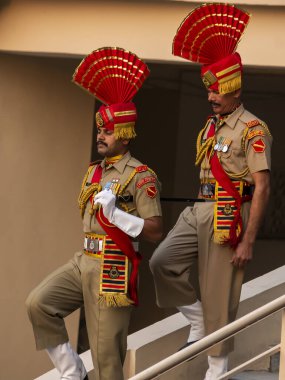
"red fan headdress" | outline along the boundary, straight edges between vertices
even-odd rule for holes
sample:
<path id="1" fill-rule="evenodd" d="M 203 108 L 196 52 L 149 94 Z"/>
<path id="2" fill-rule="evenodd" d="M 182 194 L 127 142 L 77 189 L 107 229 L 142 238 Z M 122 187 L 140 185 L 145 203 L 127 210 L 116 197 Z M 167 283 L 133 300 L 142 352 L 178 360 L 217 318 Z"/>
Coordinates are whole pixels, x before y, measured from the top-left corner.
<path id="1" fill-rule="evenodd" d="M 198 7 L 191 12 L 183 21 L 178 29 L 173 41 L 172 51 L 173 55 L 182 57 L 193 62 L 197 62 L 202 64 L 201 71 L 202 80 L 206 87 L 223 94 L 231 92 L 241 88 L 242 62 L 239 54 L 235 52 L 238 44 L 250 18 L 250 14 L 240 9 L 233 5 L 222 3 L 209 3 Z"/>
<path id="2" fill-rule="evenodd" d="M 133 53 L 120 48 L 112 47 L 106 47 L 95 50 L 84 58 L 73 75 L 73 81 L 94 96 L 103 103 L 96 115 L 96 123 L 98 128 L 102 127 L 113 130 L 117 139 L 130 139 L 136 137 L 135 128 L 135 123 L 137 119 L 137 114 L 135 104 L 131 101 L 138 91 L 149 74 L 149 70 L 146 64 Z"/>

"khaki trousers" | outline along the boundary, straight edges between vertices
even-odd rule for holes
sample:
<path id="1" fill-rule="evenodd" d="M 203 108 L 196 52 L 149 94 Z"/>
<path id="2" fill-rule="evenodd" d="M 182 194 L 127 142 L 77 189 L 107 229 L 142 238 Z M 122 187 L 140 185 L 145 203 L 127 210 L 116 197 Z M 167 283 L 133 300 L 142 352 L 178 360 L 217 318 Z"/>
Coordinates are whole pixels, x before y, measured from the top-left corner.
<path id="1" fill-rule="evenodd" d="M 244 275 L 244 270 L 235 268 L 230 262 L 233 250 L 229 247 L 217 244 L 212 241 L 213 231 L 214 202 L 197 203 L 192 207 L 188 207 L 181 213 L 175 226 L 154 252 L 150 262 L 150 266 L 154 279 L 158 307 L 172 307 L 189 305 L 197 301 L 197 290 L 191 284 L 191 276 L 193 276 L 193 264 L 198 261 L 199 282 L 206 334 L 209 334 L 224 326 L 235 319 L 239 303 L 241 288 Z M 209 351 L 209 355 L 217 356 L 224 355 L 233 350 L 233 338 L 213 347 Z M 242 213 L 244 224 L 248 217 L 249 205 L 244 203 Z"/>
<path id="2" fill-rule="evenodd" d="M 90 257 L 78 251 L 69 262 L 53 272 L 46 278 L 31 292 L 26 301 L 29 317 L 33 327 L 37 349 L 41 350 L 48 347 L 53 347 L 68 341 L 68 336 L 64 322 L 64 318 L 84 304 L 87 330 L 94 367 L 96 380 L 124 379 L 122 368 L 126 353 L 128 328 L 132 307 L 108 307 L 98 304 L 98 299 L 100 276 L 100 259 Z"/>

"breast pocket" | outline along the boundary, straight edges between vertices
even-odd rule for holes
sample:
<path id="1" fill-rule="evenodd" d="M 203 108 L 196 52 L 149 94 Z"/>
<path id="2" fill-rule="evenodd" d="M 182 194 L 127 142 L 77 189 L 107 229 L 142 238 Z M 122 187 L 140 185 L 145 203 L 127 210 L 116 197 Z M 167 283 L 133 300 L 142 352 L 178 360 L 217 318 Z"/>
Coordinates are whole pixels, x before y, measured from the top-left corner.
<path id="1" fill-rule="evenodd" d="M 129 213 L 133 212 L 136 209 L 134 203 L 134 199 L 133 195 L 128 192 L 125 193 L 119 196 L 119 204 L 120 208 L 124 210 L 124 211 Z"/>
<path id="2" fill-rule="evenodd" d="M 227 152 L 218 152 L 218 156 L 220 160 L 222 160 L 230 158 L 233 154 L 233 149 L 228 149 Z"/>
<path id="3" fill-rule="evenodd" d="M 225 171 L 229 173 L 241 173 L 245 171 L 247 167 L 246 159 L 241 149 L 234 149 L 230 148 L 227 152 L 218 152 L 220 161 Z"/>

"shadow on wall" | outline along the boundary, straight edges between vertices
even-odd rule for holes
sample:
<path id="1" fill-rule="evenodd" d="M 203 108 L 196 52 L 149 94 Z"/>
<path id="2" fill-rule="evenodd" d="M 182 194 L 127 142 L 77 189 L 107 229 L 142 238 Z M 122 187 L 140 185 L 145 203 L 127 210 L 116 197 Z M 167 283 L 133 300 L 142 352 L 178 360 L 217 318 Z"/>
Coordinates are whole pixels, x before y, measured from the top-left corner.
<path id="1" fill-rule="evenodd" d="M 10 6 L 11 0 L 0 0 L 0 11 L 4 10 L 4 8 L 8 6 L 9 4 Z"/>

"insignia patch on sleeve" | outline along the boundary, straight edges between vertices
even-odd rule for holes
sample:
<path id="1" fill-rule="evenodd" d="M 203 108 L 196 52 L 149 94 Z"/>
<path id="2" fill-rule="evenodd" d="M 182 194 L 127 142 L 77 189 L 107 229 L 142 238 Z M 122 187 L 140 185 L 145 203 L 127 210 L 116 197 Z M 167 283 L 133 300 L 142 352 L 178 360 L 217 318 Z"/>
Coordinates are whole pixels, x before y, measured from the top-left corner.
<path id="1" fill-rule="evenodd" d="M 264 151 L 266 147 L 266 145 L 262 139 L 260 139 L 256 141 L 251 144 L 253 148 L 256 153 L 260 153 L 264 152 Z"/>
<path id="2" fill-rule="evenodd" d="M 156 177 L 154 176 L 150 176 L 143 178 L 138 182 L 136 186 L 137 188 L 141 188 L 144 184 L 151 183 L 155 183 L 156 181 Z"/>
<path id="3" fill-rule="evenodd" d="M 247 139 L 249 140 L 256 136 L 265 136 L 265 134 L 263 130 L 255 130 L 251 131 L 249 134 L 248 132 Z"/>
<path id="4" fill-rule="evenodd" d="M 153 198 L 157 195 L 157 190 L 155 186 L 153 185 L 149 186 L 146 189 L 146 193 L 148 197 Z"/>

